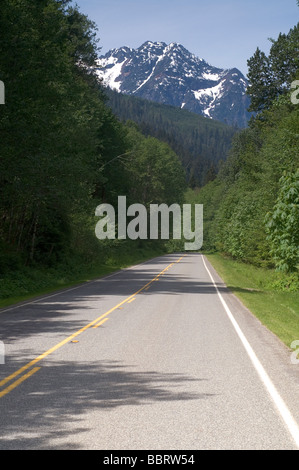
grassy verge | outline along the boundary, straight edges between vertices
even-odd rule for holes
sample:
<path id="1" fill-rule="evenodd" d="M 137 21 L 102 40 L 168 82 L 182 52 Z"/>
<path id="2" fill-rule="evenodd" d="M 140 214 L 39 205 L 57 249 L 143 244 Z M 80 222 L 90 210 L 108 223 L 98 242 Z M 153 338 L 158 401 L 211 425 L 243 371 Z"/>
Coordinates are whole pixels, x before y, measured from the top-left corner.
<path id="1" fill-rule="evenodd" d="M 88 261 L 81 257 L 75 256 L 54 267 L 43 267 L 39 266 L 23 267 L 19 267 L 10 272 L 0 275 L 0 308 L 2 308 L 43 295 L 50 293 L 99 278 L 119 270 L 142 262 L 166 252 L 158 247 L 130 247 L 126 245 L 118 250 L 113 250 L 103 259 L 99 258 L 92 261 Z"/>
<path id="2" fill-rule="evenodd" d="M 289 347 L 293 340 L 299 340 L 299 291 L 293 277 L 288 277 L 269 269 L 260 268 L 230 259 L 218 253 L 206 254 L 208 259 L 224 281 L 228 287 L 243 303 L 265 326 L 275 334 Z"/>

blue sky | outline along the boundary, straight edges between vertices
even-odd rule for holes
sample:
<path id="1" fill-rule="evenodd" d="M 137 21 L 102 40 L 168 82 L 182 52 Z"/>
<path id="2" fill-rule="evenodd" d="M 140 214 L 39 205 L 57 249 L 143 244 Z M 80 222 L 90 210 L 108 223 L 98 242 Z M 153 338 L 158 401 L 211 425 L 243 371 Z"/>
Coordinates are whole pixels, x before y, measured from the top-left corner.
<path id="1" fill-rule="evenodd" d="M 81 12 L 85 14 L 97 24 L 102 55 L 110 49 L 125 46 L 136 48 L 148 40 L 180 43 L 192 53 L 217 67 L 226 68 L 238 67 L 246 76 L 247 70 L 247 61 L 253 54 L 258 47 L 268 54 L 270 46 L 269 37 L 276 39 L 280 32 L 286 33 L 299 21 L 299 8 L 295 0 L 74 0 Z"/>

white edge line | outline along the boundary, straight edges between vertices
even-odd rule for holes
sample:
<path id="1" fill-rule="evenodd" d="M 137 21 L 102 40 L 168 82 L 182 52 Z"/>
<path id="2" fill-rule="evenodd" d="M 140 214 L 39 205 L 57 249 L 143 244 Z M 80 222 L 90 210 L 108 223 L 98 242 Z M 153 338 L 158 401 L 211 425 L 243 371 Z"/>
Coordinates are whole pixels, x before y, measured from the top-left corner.
<path id="1" fill-rule="evenodd" d="M 238 324 L 226 303 L 218 289 L 216 284 L 205 262 L 203 254 L 202 259 L 205 267 L 211 279 L 223 306 L 237 333 L 261 380 L 271 397 L 278 411 L 286 425 L 297 447 L 299 448 L 299 430 L 298 425 L 281 397 L 275 387 L 262 365 L 253 350 Z"/>

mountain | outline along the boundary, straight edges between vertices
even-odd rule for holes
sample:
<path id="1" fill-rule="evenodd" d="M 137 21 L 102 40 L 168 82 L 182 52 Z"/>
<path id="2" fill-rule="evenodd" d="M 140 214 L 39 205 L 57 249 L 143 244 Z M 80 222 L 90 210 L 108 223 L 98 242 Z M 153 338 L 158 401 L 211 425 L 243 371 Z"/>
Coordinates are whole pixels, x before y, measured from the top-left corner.
<path id="1" fill-rule="evenodd" d="M 163 42 L 154 42 L 148 41 L 136 49 L 125 47 L 111 50 L 98 59 L 96 71 L 105 86 L 122 93 L 139 97 L 156 102 L 182 108 L 212 119 L 218 120 L 237 127 L 246 127 L 250 116 L 247 110 L 250 103 L 246 91 L 248 83 L 243 74 L 236 68 L 226 70 L 212 66 L 202 59 L 196 57 L 181 45 L 176 43 L 167 44 Z"/>

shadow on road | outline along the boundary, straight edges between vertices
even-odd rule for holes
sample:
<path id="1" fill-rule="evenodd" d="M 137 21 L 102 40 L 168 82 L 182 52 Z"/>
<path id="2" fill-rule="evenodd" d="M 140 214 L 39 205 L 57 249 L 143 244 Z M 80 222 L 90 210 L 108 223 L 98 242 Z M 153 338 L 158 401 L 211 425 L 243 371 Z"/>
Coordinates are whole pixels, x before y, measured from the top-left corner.
<path id="1" fill-rule="evenodd" d="M 212 398 L 214 394 L 200 393 L 200 383 L 205 379 L 196 379 L 180 374 L 154 372 L 156 371 L 138 372 L 134 368 L 116 361 L 108 361 L 100 363 L 51 362 L 36 373 L 42 376 L 34 386 L 34 392 L 27 391 L 33 388 L 26 383 L 22 384 L 22 392 L 17 388 L 13 409 L 9 406 L 10 394 L 0 400 L 1 418 L 0 449 L 47 449 L 53 447 L 53 439 L 60 442 L 63 449 L 63 441 L 68 442 L 67 447 L 80 448 L 80 444 L 76 442 L 75 435 L 88 432 L 95 427 L 101 428 L 102 422 L 91 419 L 90 426 L 87 427 L 88 419 L 83 421 L 89 415 L 93 416 L 100 411 L 108 412 L 116 407 L 150 405 L 156 402 L 178 401 L 178 406 L 182 406 L 182 401 L 191 400 L 201 400 Z M 191 388 L 193 381 L 199 392 L 185 391 Z M 70 427 L 72 430 L 70 439 Z M 146 425 L 144 430 L 146 434 Z"/>
<path id="2" fill-rule="evenodd" d="M 174 264 L 159 277 L 158 281 L 153 281 L 146 290 L 138 294 L 147 296 L 161 294 L 175 295 L 186 294 L 201 294 L 216 295 L 217 291 L 206 272 L 204 277 L 181 274 L 182 269 L 175 269 L 176 263 L 181 254 L 161 257 L 154 261 L 154 265 L 150 262 L 122 271 L 105 279 L 101 279 L 84 284 L 74 289 L 62 291 L 54 295 L 42 298 L 34 303 L 30 302 L 16 309 L 9 310 L 0 314 L 0 340 L 6 343 L 11 342 L 19 338 L 37 334 L 48 334 L 63 333 L 66 337 L 81 328 L 98 316 L 106 311 L 102 303 L 110 297 L 117 297 L 112 307 L 120 301 L 133 294 L 143 287 L 159 274 L 161 270 L 173 262 Z M 181 260 L 178 266 L 184 267 L 189 264 L 194 266 L 194 257 L 198 257 L 198 264 L 201 263 L 201 254 L 192 253 Z M 235 291 L 234 287 L 228 288 L 223 284 L 217 283 L 217 287 L 220 292 L 226 293 L 230 290 Z M 190 272 L 187 268 L 183 272 Z M 257 290 L 249 292 L 255 294 Z"/>

